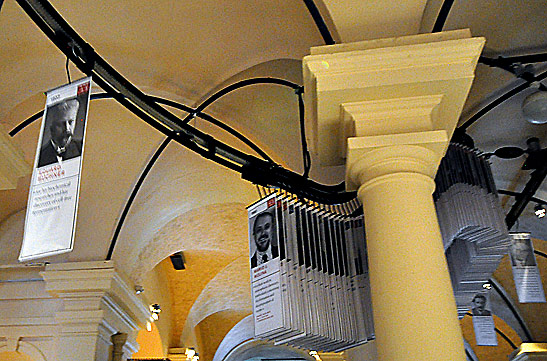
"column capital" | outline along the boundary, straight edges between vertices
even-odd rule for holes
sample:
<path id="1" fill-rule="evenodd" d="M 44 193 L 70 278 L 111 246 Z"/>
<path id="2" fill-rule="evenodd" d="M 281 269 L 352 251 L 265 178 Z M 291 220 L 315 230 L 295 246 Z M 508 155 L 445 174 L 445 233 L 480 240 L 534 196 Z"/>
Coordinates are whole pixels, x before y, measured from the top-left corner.
<path id="1" fill-rule="evenodd" d="M 99 261 L 97 262 L 77 262 L 47 265 L 45 271 L 40 273 L 46 283 L 46 290 L 55 297 L 61 299 L 63 303 L 62 309 L 56 312 L 55 319 L 59 327 L 59 360 L 66 360 L 73 359 L 73 345 L 78 344 L 82 347 L 81 360 L 100 360 L 108 358 L 109 348 L 112 343 L 111 336 L 117 333 L 122 333 L 127 341 L 119 352 L 129 355 L 137 351 L 136 335 L 151 315 L 147 306 L 123 280 L 116 271 L 112 261 Z"/>
<path id="2" fill-rule="evenodd" d="M 468 30 L 445 32 L 312 48 L 312 54 L 303 59 L 305 91 L 306 121 L 310 136 L 310 146 L 318 156 L 322 165 L 343 165 L 346 149 L 346 139 L 353 137 L 375 136 L 433 131 L 445 131 L 447 140 L 451 138 L 472 82 L 477 61 L 485 42 L 484 38 L 472 38 Z"/>
<path id="3" fill-rule="evenodd" d="M 47 265 L 45 271 L 40 273 L 46 283 L 46 290 L 51 294 L 64 300 L 64 311 L 93 310 L 103 309 L 105 304 L 110 308 L 118 308 L 128 314 L 127 322 L 133 327 L 143 327 L 150 316 L 148 309 L 144 303 L 126 283 L 116 271 L 113 261 L 97 261 L 93 262 L 73 262 Z"/>
<path id="4" fill-rule="evenodd" d="M 435 174 L 441 159 L 445 152 L 449 140 L 445 131 L 429 131 L 423 132 L 348 138 L 347 143 L 348 153 L 346 167 L 346 189 L 355 190 L 375 178 L 397 173 L 414 173 L 423 175 L 433 178 Z"/>

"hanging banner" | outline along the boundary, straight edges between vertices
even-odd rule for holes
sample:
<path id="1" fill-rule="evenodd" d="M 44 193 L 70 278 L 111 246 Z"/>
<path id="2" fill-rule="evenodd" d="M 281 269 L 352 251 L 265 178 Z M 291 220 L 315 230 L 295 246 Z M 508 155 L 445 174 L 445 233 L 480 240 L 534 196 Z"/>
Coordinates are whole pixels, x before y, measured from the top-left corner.
<path id="1" fill-rule="evenodd" d="M 259 338 L 285 331 L 283 323 L 283 313 L 287 311 L 283 309 L 283 303 L 281 299 L 280 270 L 279 247 L 277 240 L 278 230 L 276 201 L 275 194 L 248 207 L 251 274 L 251 286 L 255 331 L 255 337 Z"/>
<path id="2" fill-rule="evenodd" d="M 70 252 L 73 247 L 80 183 L 80 176 L 84 146 L 86 124 L 92 79 L 88 77 L 46 92 L 46 107 L 43 118 L 28 199 L 23 243 L 18 261 L 25 261 Z"/>
<path id="3" fill-rule="evenodd" d="M 546 300 L 540 275 L 534 252 L 533 244 L 530 237 L 530 233 L 511 233 L 512 240 L 510 250 L 510 255 L 514 280 L 518 297 L 520 303 L 544 303 Z"/>
<path id="4" fill-rule="evenodd" d="M 472 310 L 474 331 L 477 345 L 482 346 L 498 346 L 493 317 L 491 311 L 489 299 L 489 294 L 485 292 L 476 293 L 472 301 L 471 310 Z"/>

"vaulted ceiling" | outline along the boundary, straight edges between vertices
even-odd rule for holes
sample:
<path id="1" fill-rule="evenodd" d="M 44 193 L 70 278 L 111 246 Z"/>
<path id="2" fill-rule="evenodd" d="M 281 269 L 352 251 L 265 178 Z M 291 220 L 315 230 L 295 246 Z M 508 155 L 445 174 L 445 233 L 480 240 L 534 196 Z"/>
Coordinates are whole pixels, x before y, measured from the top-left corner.
<path id="1" fill-rule="evenodd" d="M 246 206 L 258 198 L 257 190 L 237 174 L 171 142 L 160 156 L 139 191 L 123 225 L 112 258 L 130 283 L 144 285 L 146 302 L 160 302 L 166 311 L 158 326 L 165 347 L 200 346 L 210 356 L 229 329 L 212 327 L 215 322 L 232 325 L 251 312 L 248 279 Z M 238 80 L 261 76 L 279 77 L 302 84 L 301 61 L 311 47 L 325 44 L 303 1 L 288 0 L 190 1 L 128 1 L 52 0 L 52 4 L 87 42 L 106 60 L 144 92 L 194 106 L 219 89 Z M 142 171 L 165 137 L 111 99 L 93 101 L 90 106 L 74 252 L 52 258 L 50 262 L 105 260 L 121 213 Z M 0 128 L 5 134 L 45 105 L 43 92 L 67 82 L 64 57 L 13 0 L 4 0 L 0 14 Z M 218 100 L 206 111 L 249 137 L 279 163 L 300 173 L 302 169 L 297 100 L 293 90 L 275 85 L 255 85 L 238 90 Z M 547 48 L 547 29 L 544 18 L 545 2 L 541 0 L 488 2 L 455 0 L 443 29 L 470 28 L 473 35 L 487 38 L 485 54 L 491 57 L 545 52 Z M 336 42 L 345 42 L 430 32 L 443 2 L 439 0 L 373 1 L 315 0 Z M 547 126 L 527 124 L 521 113 L 521 102 L 535 89 L 528 89 L 493 109 L 467 130 L 478 148 L 488 153 L 508 144 L 525 148 L 528 137 L 538 137 L 545 148 L 547 141 Z M 0 191 L 0 264 L 16 264 L 22 237 L 30 175 L 21 178 L 15 189 Z M 523 82 L 507 71 L 479 64 L 460 124 L 499 95 Z M 491 164 L 498 189 L 521 192 L 531 173 L 520 169 L 525 157 L 504 161 L 494 157 Z M 532 231 L 537 247 L 545 251 L 547 222 L 534 217 L 531 204 L 525 210 L 515 228 Z M 29 164 L 33 164 L 40 124 L 35 121 L 12 138 Z M 330 185 L 344 180 L 343 167 L 324 168 L 313 162 L 311 178 Z M 198 118 L 191 124 L 246 152 L 254 153 L 241 142 Z M 167 256 L 183 250 L 188 264 L 186 271 L 173 271 Z M 547 185 L 543 184 L 535 196 L 547 200 Z M 515 199 L 503 196 L 504 211 L 508 211 Z M 70 64 L 72 80 L 84 75 Z M 536 73 L 546 70 L 547 64 L 538 63 Z M 530 322 L 529 326 L 537 330 L 546 325 Z M 186 116 L 181 110 L 171 109 L 177 115 Z M 534 312 L 546 311 L 538 305 Z"/>

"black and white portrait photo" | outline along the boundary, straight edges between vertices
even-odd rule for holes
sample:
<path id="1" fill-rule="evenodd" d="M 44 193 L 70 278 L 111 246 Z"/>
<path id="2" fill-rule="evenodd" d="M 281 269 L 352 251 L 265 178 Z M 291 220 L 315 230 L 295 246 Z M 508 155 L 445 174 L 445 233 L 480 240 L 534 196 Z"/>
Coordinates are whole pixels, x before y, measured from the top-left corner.
<path id="1" fill-rule="evenodd" d="M 251 267 L 254 268 L 271 260 L 279 256 L 276 231 L 276 222 L 273 211 L 267 210 L 260 213 L 255 216 L 254 220 L 252 220 L 251 235 L 254 241 L 254 251 L 251 247 L 252 256 L 251 254 Z"/>
<path id="2" fill-rule="evenodd" d="M 487 307 L 488 301 L 486 295 L 482 293 L 477 293 L 474 297 L 472 301 L 472 315 L 475 316 L 491 316 L 491 312 Z"/>
<path id="3" fill-rule="evenodd" d="M 82 152 L 82 136 L 84 124 L 78 124 L 78 119 L 83 121 L 85 113 L 85 107 L 82 107 L 78 98 L 74 97 L 69 99 L 63 100 L 47 108 L 43 135 L 38 164 L 38 168 L 58 162 L 59 163 L 80 156 Z"/>
<path id="4" fill-rule="evenodd" d="M 512 244 L 510 250 L 512 265 L 515 267 L 522 267 L 535 266 L 536 264 L 533 253 L 533 247 L 530 239 L 514 239 Z"/>

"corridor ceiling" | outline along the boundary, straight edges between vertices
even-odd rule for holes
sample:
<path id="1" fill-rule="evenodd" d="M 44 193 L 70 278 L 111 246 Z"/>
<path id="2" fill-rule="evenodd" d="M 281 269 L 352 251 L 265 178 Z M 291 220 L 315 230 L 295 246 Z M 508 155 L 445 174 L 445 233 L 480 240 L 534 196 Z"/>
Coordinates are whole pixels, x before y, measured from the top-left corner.
<path id="1" fill-rule="evenodd" d="M 155 284 L 156 290 L 143 293 L 147 301 L 161 293 L 171 318 L 158 325 L 166 346 L 179 348 L 198 341 L 209 360 L 229 329 L 251 311 L 248 278 L 247 220 L 245 207 L 259 198 L 255 186 L 241 179 L 239 174 L 198 156 L 172 141 L 161 155 L 139 191 L 125 221 L 114 250 L 113 260 L 130 284 Z M 302 60 L 311 47 L 325 44 L 303 0 L 157 1 L 51 0 L 53 5 L 94 50 L 143 92 L 195 107 L 216 91 L 236 81 L 259 76 L 279 77 L 302 85 Z M 105 260 L 120 216 L 140 175 L 165 137 L 111 99 L 91 101 L 90 108 L 74 251 L 48 260 L 54 262 Z M 0 13 L 0 128 L 5 134 L 45 106 L 44 91 L 67 83 L 64 55 L 48 40 L 14 0 L 4 0 Z M 277 162 L 301 174 L 302 170 L 297 98 L 293 90 L 276 85 L 255 85 L 233 92 L 211 105 L 206 111 L 250 138 Z M 443 30 L 469 28 L 474 36 L 483 36 L 487 39 L 484 55 L 494 58 L 547 52 L 547 31 L 544 0 L 511 1 L 455 0 Z M 442 4 L 441 0 L 370 1 L 346 0 L 315 1 L 337 43 L 430 32 Z M 521 113 L 521 102 L 536 89 L 530 88 L 516 95 L 479 119 L 468 131 L 478 149 L 489 153 L 502 146 L 526 147 L 527 138 L 538 137 L 543 147 L 547 146 L 547 125 L 527 124 Z M 0 265 L 16 264 L 22 238 L 30 175 L 20 178 L 16 189 L 0 190 Z M 507 71 L 478 64 L 476 77 L 460 120 L 461 124 L 496 97 L 523 82 Z M 520 193 L 531 173 L 520 169 L 526 157 L 509 160 L 491 159 L 497 188 Z M 38 120 L 12 138 L 29 164 L 33 164 L 40 127 Z M 533 203 L 526 208 L 514 229 L 531 231 L 534 238 L 547 240 L 547 218 L 539 220 L 533 214 Z M 323 168 L 314 161 L 310 175 L 316 182 L 334 184 L 344 180 L 343 167 Z M 247 153 L 255 154 L 246 145 L 202 120 L 194 119 L 190 124 Z M 188 270 L 174 272 L 165 258 L 176 251 L 184 251 Z M 547 185 L 545 181 L 534 197 L 547 200 Z M 501 196 L 506 213 L 515 201 L 513 197 Z M 71 79 L 79 79 L 84 75 L 70 64 Z M 536 74 L 547 70 L 546 62 L 534 64 Z M 533 332 L 546 338 L 544 321 Z M 173 113 L 183 117 L 187 114 L 172 108 Z M 198 330 L 202 340 L 192 339 Z M 546 311 L 538 305 L 534 312 Z M 539 243 L 545 253 L 545 241 Z"/>

